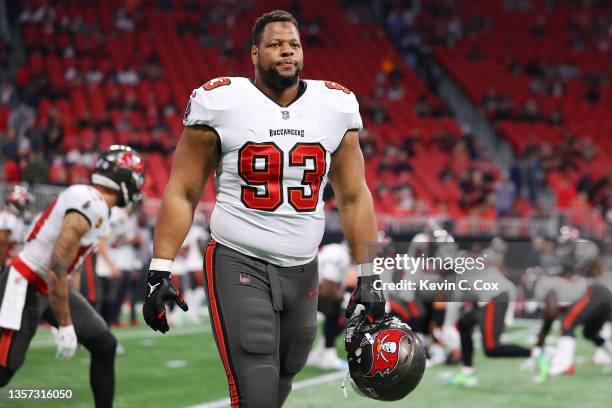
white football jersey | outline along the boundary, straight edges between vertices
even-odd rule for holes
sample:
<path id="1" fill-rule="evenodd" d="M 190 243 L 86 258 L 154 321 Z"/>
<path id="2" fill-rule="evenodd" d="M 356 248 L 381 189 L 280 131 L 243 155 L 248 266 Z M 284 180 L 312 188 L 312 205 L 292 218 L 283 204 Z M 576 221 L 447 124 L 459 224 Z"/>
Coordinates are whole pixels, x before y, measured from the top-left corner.
<path id="1" fill-rule="evenodd" d="M 9 230 L 9 244 L 7 262 L 18 253 L 24 240 L 25 226 L 23 220 L 13 213 L 7 210 L 0 210 L 0 230 Z"/>
<path id="2" fill-rule="evenodd" d="M 137 228 L 137 222 L 135 217 L 131 216 L 125 208 L 113 207 L 111 213 L 105 235 L 107 252 L 117 268 L 122 271 L 135 269 L 136 263 L 136 252 L 134 246 L 128 242 L 134 239 Z M 96 260 L 96 274 L 100 276 L 111 276 L 111 271 L 109 266 L 102 256 L 98 256 Z"/>
<path id="3" fill-rule="evenodd" d="M 98 190 L 92 186 L 86 185 L 74 185 L 61 192 L 37 220 L 28 235 L 23 249 L 19 254 L 19 258 L 34 272 L 46 280 L 54 245 L 59 235 L 65 215 L 70 212 L 77 212 L 87 218 L 91 226 L 88 232 L 82 237 L 79 250 L 69 267 L 68 272 L 69 274 L 80 266 L 84 258 L 95 250 L 100 237 L 104 233 L 109 216 L 109 207 Z"/>
<path id="4" fill-rule="evenodd" d="M 324 245 L 318 255 L 319 279 L 321 280 L 325 279 L 339 284 L 344 287 L 346 278 L 351 262 L 350 253 L 347 244 L 344 243 Z"/>
<path id="5" fill-rule="evenodd" d="M 200 246 L 200 242 L 206 242 L 209 238 L 209 234 L 201 225 L 193 224 L 183 244 L 184 247 L 187 247 L 187 252 L 185 260 L 186 267 L 188 271 L 199 271 L 203 270 L 203 252 Z"/>
<path id="6" fill-rule="evenodd" d="M 287 107 L 280 106 L 265 95 L 248 78 L 224 77 L 212 80 L 192 92 L 183 120 L 184 126 L 205 125 L 214 128 L 220 138 L 221 156 L 215 179 L 217 200 L 211 219 L 211 234 L 215 240 L 242 253 L 285 267 L 304 264 L 314 259 L 323 234 L 325 220 L 322 197 L 327 178 L 332 153 L 337 149 L 348 130 L 362 128 L 357 100 L 352 92 L 334 82 L 305 80 L 305 91 Z"/>

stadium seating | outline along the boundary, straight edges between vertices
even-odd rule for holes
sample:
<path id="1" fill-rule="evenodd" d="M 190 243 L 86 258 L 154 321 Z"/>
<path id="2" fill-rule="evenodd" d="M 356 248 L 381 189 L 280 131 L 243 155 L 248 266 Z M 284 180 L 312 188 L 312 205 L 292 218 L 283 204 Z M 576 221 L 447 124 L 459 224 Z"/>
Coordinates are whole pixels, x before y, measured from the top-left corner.
<path id="1" fill-rule="evenodd" d="M 103 44 L 95 34 L 73 38 L 60 30 L 50 33 L 44 31 L 42 26 L 25 25 L 23 31 L 26 44 L 32 48 L 51 43 L 63 48 L 73 41 L 77 57 L 64 58 L 52 53 L 32 53 L 28 58 L 27 73 L 30 78 L 46 71 L 54 88 L 69 97 L 53 102 L 46 98 L 41 99 L 38 106 L 40 124 L 44 126 L 50 107 L 55 106 L 61 111 L 65 128 L 64 151 L 94 144 L 100 149 L 117 142 L 126 143 L 136 138 L 141 142 L 151 137 L 149 130 L 156 120 L 147 117 L 142 110 L 132 111 L 128 120 L 139 136 L 130 135 L 116 129 L 124 114 L 119 110 L 106 111 L 106 102 L 118 96 L 123 99 L 132 93 L 143 106 L 151 99 L 159 110 L 169 103 L 179 108 L 164 119 L 169 131 L 164 135 L 170 148 L 182 130 L 180 111 L 192 89 L 213 77 L 237 75 L 252 76 L 252 68 L 246 46 L 249 42 L 251 25 L 255 18 L 271 7 L 291 7 L 291 2 L 260 2 L 256 8 L 238 14 L 234 23 L 229 25 L 222 23 L 207 27 L 212 34 L 222 34 L 233 41 L 236 49 L 234 57 L 226 58 L 215 48 L 201 48 L 196 32 L 181 33 L 180 26 L 198 23 L 199 13 L 187 12 L 184 2 L 173 2 L 171 9 L 162 11 L 152 7 L 144 8 L 142 20 L 133 32 L 124 32 L 115 30 L 115 14 L 123 2 L 111 1 L 95 7 L 72 3 L 54 6 L 57 22 L 66 16 L 72 21 L 81 15 L 87 24 L 98 24 L 107 35 Z M 399 144 L 417 129 L 423 142 L 416 149 L 416 156 L 409 158 L 414 170 L 407 178 L 416 196 L 425 206 L 425 213 L 433 211 L 440 202 L 456 211 L 457 186 L 455 182 L 441 184 L 434 170 L 449 159 L 449 154 L 427 143 L 441 131 L 459 137 L 460 131 L 454 119 L 421 118 L 413 112 L 417 97 L 424 95 L 431 101 L 441 103 L 424 85 L 417 76 L 404 62 L 391 43 L 385 37 L 355 40 L 362 30 L 361 24 L 347 22 L 340 7 L 335 3 L 303 2 L 303 20 L 309 21 L 320 15 L 322 19 L 321 45 L 305 45 L 305 78 L 337 80 L 351 89 L 364 101 L 371 95 L 383 60 L 392 61 L 401 75 L 404 96 L 398 100 L 383 100 L 389 120 L 379 126 L 364 116 L 365 125 L 379 149 L 390 143 Z M 94 66 L 105 75 L 132 66 L 138 68 L 154 56 L 158 56 L 165 78 L 157 80 L 140 80 L 137 85 L 120 85 L 116 83 L 74 84 L 66 80 L 64 73 L 73 66 L 84 73 Z M 160 197 L 169 174 L 167 163 L 157 153 L 149 156 L 149 193 Z M 102 120 L 107 112 L 114 126 L 97 131 L 90 130 L 80 131 L 73 124 L 88 113 L 93 120 Z M 398 175 L 377 172 L 379 157 L 367 163 L 367 179 L 373 190 L 381 179 L 396 180 Z M 396 200 L 391 198 L 385 206 L 381 197 L 376 197 L 378 210 L 392 214 L 407 214 L 395 205 Z M 211 200 L 212 189 L 208 189 L 205 198 Z"/>

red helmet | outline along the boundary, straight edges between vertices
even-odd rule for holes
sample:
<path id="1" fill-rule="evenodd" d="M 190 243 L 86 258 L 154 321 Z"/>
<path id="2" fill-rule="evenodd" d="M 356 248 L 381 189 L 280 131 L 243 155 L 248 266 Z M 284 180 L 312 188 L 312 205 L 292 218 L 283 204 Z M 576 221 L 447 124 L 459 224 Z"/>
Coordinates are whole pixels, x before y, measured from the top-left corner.
<path id="1" fill-rule="evenodd" d="M 363 314 L 350 319 L 345 334 L 345 349 L 347 353 L 351 383 L 353 387 L 360 395 L 378 400 L 389 401 L 395 401 L 403 398 L 416 388 L 424 373 L 426 361 L 425 349 L 420 339 L 410 327 L 395 317 L 387 315 L 371 324 L 366 320 Z"/>

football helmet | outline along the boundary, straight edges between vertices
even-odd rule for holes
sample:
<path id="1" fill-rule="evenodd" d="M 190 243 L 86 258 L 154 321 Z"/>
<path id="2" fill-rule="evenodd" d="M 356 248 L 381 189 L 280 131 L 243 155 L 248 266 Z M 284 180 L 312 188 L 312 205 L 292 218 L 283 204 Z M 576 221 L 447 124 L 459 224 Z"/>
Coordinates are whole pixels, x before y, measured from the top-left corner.
<path id="1" fill-rule="evenodd" d="M 348 322 L 345 334 L 345 348 L 348 358 L 350 382 L 358 394 L 373 399 L 387 401 L 395 401 L 403 398 L 417 387 L 425 371 L 426 357 L 424 345 L 415 332 L 406 324 L 397 318 L 387 315 L 371 323 L 362 314 L 354 317 Z"/>
<path id="2" fill-rule="evenodd" d="M 26 213 L 30 212 L 33 199 L 26 186 L 15 184 L 8 192 L 6 198 L 6 205 L 8 209 L 16 215 L 20 216 L 25 217 Z"/>
<path id="3" fill-rule="evenodd" d="M 141 190 L 144 183 L 144 163 L 139 154 L 134 150 L 127 146 L 121 145 L 112 145 L 107 151 L 101 154 L 97 162 L 91 177 L 92 184 L 100 185 L 119 192 L 120 199 L 117 205 L 121 207 L 131 206 L 142 201 L 143 197 Z"/>

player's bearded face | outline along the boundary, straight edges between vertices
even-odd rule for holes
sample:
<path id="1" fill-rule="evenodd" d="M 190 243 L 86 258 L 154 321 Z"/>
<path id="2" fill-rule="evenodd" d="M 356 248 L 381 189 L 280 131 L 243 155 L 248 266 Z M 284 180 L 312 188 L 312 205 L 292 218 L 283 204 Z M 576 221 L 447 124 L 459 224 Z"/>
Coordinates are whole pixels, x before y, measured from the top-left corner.
<path id="1" fill-rule="evenodd" d="M 281 67 L 285 66 L 282 59 L 280 62 L 270 62 L 266 64 L 263 62 L 261 57 L 259 57 L 257 63 L 257 68 L 260 78 L 271 88 L 279 90 L 283 90 L 297 84 L 302 68 L 302 63 L 295 61 L 295 69 L 288 73 L 283 68 L 281 73 Z"/>
<path id="2" fill-rule="evenodd" d="M 252 49 L 253 62 L 258 78 L 269 87 L 278 91 L 283 91 L 288 88 L 297 84 L 303 67 L 303 54 L 297 28 L 291 22 L 273 22 L 266 25 L 258 45 Z"/>

